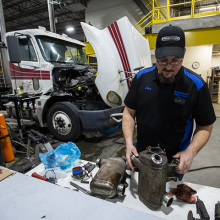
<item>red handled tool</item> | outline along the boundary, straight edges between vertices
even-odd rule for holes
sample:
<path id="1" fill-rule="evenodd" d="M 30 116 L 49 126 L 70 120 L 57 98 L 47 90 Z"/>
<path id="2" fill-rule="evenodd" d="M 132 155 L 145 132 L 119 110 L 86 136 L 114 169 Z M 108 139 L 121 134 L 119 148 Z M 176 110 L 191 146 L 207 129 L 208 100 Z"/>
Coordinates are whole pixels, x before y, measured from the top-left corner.
<path id="1" fill-rule="evenodd" d="M 30 176 L 46 181 L 49 181 L 49 179 L 40 175 L 35 172 Z"/>
<path id="2" fill-rule="evenodd" d="M 35 172 L 30 176 L 37 178 L 51 183 L 56 184 L 57 179 L 56 178 L 52 178 L 52 177 L 47 178 L 38 174 Z"/>

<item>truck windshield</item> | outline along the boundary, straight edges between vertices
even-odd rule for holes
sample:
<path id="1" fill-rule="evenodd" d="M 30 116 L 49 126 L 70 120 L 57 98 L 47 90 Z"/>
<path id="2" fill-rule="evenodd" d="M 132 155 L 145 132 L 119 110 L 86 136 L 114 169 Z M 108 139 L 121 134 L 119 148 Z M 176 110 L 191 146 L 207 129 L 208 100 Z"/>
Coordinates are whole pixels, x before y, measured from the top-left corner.
<path id="1" fill-rule="evenodd" d="M 80 64 L 88 64 L 85 53 L 82 46 L 72 43 L 70 43 L 65 41 L 50 37 L 44 36 L 36 36 L 37 41 L 43 56 L 46 61 L 51 62 L 66 62 Z"/>

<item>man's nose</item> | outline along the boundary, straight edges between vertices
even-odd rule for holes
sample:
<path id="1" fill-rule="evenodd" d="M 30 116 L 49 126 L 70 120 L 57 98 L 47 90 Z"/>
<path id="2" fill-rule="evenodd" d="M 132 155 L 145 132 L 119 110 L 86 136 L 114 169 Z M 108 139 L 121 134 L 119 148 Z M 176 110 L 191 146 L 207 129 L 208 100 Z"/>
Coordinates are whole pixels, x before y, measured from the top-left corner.
<path id="1" fill-rule="evenodd" d="M 167 71 L 168 70 L 172 69 L 172 66 L 169 62 L 166 67 Z"/>

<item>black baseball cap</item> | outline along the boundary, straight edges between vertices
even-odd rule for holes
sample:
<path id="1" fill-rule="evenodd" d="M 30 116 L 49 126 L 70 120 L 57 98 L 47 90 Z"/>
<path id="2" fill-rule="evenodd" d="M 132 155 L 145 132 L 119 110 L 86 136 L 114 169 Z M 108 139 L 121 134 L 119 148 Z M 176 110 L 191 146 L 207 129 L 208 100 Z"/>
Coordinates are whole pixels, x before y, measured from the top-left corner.
<path id="1" fill-rule="evenodd" d="M 166 26 L 161 29 L 158 34 L 156 44 L 156 55 L 155 53 L 156 59 L 159 59 L 168 56 L 175 56 L 181 58 L 185 57 L 184 56 L 185 46 L 185 36 L 184 32 L 180 27 L 176 26 L 168 25 L 170 26 Z"/>

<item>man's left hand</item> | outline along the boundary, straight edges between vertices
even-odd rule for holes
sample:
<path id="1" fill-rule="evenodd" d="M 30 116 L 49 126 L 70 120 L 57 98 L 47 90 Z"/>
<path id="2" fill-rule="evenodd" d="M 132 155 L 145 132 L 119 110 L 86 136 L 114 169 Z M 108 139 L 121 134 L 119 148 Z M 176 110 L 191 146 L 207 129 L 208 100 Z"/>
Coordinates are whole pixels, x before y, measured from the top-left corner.
<path id="1" fill-rule="evenodd" d="M 176 172 L 180 174 L 184 174 L 187 173 L 190 168 L 193 161 L 193 157 L 194 158 L 192 151 L 191 153 L 189 149 L 184 150 L 186 151 L 178 152 L 175 156 L 174 154 L 173 158 L 179 158 L 180 162 L 180 163 L 176 168 Z"/>

